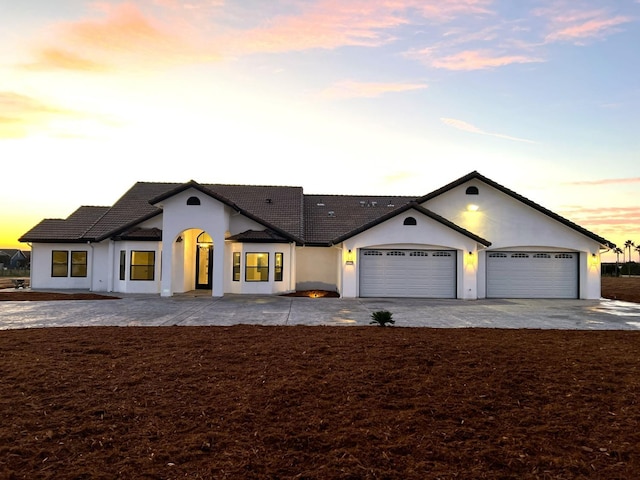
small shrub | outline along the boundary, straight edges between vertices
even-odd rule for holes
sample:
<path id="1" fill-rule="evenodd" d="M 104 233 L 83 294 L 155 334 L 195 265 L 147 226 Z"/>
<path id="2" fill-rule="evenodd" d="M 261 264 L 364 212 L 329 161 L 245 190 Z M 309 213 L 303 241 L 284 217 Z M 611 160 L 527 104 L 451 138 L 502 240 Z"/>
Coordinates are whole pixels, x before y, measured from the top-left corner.
<path id="1" fill-rule="evenodd" d="M 369 324 L 377 324 L 382 327 L 384 327 L 388 324 L 395 324 L 395 322 L 392 318 L 392 313 L 385 310 L 380 311 L 372 312 L 371 316 L 372 320 Z"/>

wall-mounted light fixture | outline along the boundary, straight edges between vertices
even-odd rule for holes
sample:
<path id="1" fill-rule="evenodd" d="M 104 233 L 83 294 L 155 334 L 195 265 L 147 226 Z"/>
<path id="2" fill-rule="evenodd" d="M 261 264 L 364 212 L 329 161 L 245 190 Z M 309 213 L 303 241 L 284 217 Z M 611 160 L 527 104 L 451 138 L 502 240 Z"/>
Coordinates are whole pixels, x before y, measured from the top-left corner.
<path id="1" fill-rule="evenodd" d="M 348 265 L 354 265 L 352 249 L 349 249 L 346 256 L 346 260 L 345 264 Z"/>
<path id="2" fill-rule="evenodd" d="M 473 212 L 474 212 L 479 210 L 479 206 L 475 204 L 471 204 L 467 205 L 467 210 Z"/>
<path id="3" fill-rule="evenodd" d="M 176 239 L 176 243 L 181 243 L 183 241 L 183 237 L 181 236 L 180 236 Z"/>
<path id="4" fill-rule="evenodd" d="M 474 252 L 470 251 L 467 253 L 471 256 L 474 254 L 472 253 Z"/>

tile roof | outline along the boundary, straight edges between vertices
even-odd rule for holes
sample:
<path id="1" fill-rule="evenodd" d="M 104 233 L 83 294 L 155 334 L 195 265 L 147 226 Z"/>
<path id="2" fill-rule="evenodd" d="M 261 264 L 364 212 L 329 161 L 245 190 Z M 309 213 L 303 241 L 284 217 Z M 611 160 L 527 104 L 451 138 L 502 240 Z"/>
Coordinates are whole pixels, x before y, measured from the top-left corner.
<path id="1" fill-rule="evenodd" d="M 405 196 L 356 196 L 334 195 L 304 195 L 305 243 L 313 245 L 328 245 L 336 238 L 342 236 L 387 214 L 406 204 L 416 198 Z"/>
<path id="2" fill-rule="evenodd" d="M 267 230 L 250 230 L 228 237 L 227 240 L 237 241 L 249 243 L 288 243 L 290 240 L 271 230 L 265 229 Z"/>
<path id="3" fill-rule="evenodd" d="M 19 240 L 23 242 L 81 242 L 85 241 L 85 233 L 95 225 L 105 213 L 109 211 L 110 207 L 88 206 L 81 206 L 66 219 L 46 219 L 42 221 L 22 236 Z"/>
<path id="4" fill-rule="evenodd" d="M 189 188 L 194 188 L 222 202 L 264 226 L 266 230 L 260 234 L 250 231 L 240 234 L 246 241 L 264 241 L 269 236 L 308 245 L 328 245 L 337 243 L 400 213 L 412 208 L 486 245 L 490 243 L 419 205 L 470 180 L 480 180 L 603 245 L 614 246 L 614 244 L 477 173 L 473 172 L 425 196 L 304 195 L 301 187 L 202 184 L 192 181 L 185 183 L 163 183 L 137 182 L 111 207 L 81 207 L 66 219 L 45 219 L 20 238 L 23 242 L 75 242 L 98 241 L 125 236 L 157 237 L 158 232 L 135 231 L 138 224 L 161 213 L 161 209 L 155 205 L 165 199 Z"/>

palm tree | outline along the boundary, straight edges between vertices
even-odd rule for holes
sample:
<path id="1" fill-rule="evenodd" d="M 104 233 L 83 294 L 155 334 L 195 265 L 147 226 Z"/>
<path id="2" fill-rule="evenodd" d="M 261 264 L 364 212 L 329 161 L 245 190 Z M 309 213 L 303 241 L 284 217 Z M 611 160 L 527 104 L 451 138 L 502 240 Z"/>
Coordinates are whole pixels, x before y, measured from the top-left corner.
<path id="1" fill-rule="evenodd" d="M 629 261 L 627 262 L 628 270 L 628 276 L 630 276 L 630 272 L 631 264 L 630 266 L 631 259 L 631 255 L 632 247 L 636 246 L 635 245 L 633 241 L 629 240 L 627 240 L 624 245 L 626 251 L 627 248 L 629 252 Z"/>
<path id="2" fill-rule="evenodd" d="M 619 257 L 620 254 L 624 254 L 623 250 L 621 248 L 617 247 L 615 247 L 614 251 L 612 252 L 616 254 L 616 272 L 615 276 L 617 277 L 620 276 Z"/>

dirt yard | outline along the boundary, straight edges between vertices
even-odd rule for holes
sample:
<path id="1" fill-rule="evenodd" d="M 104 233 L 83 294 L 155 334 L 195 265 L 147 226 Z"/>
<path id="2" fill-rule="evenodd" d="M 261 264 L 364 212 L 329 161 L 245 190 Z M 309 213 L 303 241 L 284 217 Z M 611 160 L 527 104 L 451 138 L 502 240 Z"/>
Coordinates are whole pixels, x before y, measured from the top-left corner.
<path id="1" fill-rule="evenodd" d="M 576 479 L 637 479 L 640 463 L 640 332 L 382 328 L 378 327 L 235 327 L 61 328 L 0 331 L 0 479 L 209 479 Z"/>
<path id="2" fill-rule="evenodd" d="M 604 298 L 615 299 L 633 302 L 640 303 L 640 277 L 602 277 L 601 288 L 602 295 Z"/>

